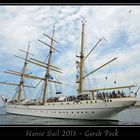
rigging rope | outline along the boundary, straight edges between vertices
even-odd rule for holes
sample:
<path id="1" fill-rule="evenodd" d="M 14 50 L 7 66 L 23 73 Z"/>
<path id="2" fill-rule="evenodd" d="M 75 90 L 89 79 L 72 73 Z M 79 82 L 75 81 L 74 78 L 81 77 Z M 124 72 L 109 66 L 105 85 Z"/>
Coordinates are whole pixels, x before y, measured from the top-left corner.
<path id="1" fill-rule="evenodd" d="M 97 88 L 97 82 L 96 80 L 94 84 L 94 80 L 95 80 L 97 79 L 92 77 L 91 81 L 90 82 L 90 77 L 87 77 L 89 82 L 89 88 L 93 88 L 92 85 L 94 85 L 94 88 Z M 87 71 L 91 71 L 90 65 L 88 64 L 90 64 L 89 59 L 88 57 L 86 62 L 87 64 Z M 90 83 L 91 83 L 91 84 L 90 85 Z"/>
<path id="2" fill-rule="evenodd" d="M 37 92 L 36 97 L 36 99 L 41 99 L 43 95 L 43 84 L 42 84 Z"/>

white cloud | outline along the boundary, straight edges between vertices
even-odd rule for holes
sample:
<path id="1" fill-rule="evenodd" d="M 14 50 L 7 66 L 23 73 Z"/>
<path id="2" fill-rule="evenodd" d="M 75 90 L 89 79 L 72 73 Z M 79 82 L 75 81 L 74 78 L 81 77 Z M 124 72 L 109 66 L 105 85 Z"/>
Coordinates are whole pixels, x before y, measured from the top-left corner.
<path id="1" fill-rule="evenodd" d="M 48 52 L 48 49 L 37 41 L 38 38 L 41 38 L 46 41 L 47 39 L 42 36 L 42 33 L 47 33 L 45 34 L 51 35 L 52 30 L 52 26 L 55 25 L 55 39 L 59 41 L 61 45 L 56 45 L 62 52 L 55 63 L 57 66 L 61 66 L 63 70 L 63 75 L 66 79 L 70 79 L 74 83 L 75 81 L 71 79 L 75 72 L 75 49 L 79 50 L 80 46 L 81 38 L 81 28 L 80 15 L 84 16 L 87 21 L 85 28 L 85 49 L 87 53 L 97 41 L 99 38 L 104 37 L 109 41 L 103 42 L 96 48 L 92 54 L 88 59 L 91 66 L 90 70 L 95 68 L 113 58 L 118 56 L 118 60 L 109 66 L 114 68 L 114 73 L 110 74 L 110 77 L 114 77 L 118 72 L 117 80 L 124 84 L 129 82 L 139 84 L 140 82 L 139 78 L 140 76 L 139 72 L 140 66 L 139 61 L 140 43 L 139 39 L 140 35 L 140 23 L 138 22 L 140 17 L 139 15 L 140 13 L 139 6 L 0 6 L 0 29 L 1 27 L 0 36 L 1 37 L 0 44 L 0 67 L 6 67 L 5 65 L 17 68 L 19 61 L 14 59 L 12 61 L 12 55 L 20 53 L 16 50 L 21 49 L 27 50 L 28 41 L 31 41 L 31 51 L 35 54 L 37 58 L 45 58 Z M 99 79 L 105 76 L 106 74 L 104 70 L 101 70 L 98 77 Z M 124 34 L 127 36 L 126 41 L 124 39 Z M 115 65 L 117 62 L 118 68 L 115 69 Z M 127 12 L 132 9 L 131 13 Z M 1 62 L 5 60 L 5 64 Z M 116 42 L 116 44 L 112 43 Z"/>

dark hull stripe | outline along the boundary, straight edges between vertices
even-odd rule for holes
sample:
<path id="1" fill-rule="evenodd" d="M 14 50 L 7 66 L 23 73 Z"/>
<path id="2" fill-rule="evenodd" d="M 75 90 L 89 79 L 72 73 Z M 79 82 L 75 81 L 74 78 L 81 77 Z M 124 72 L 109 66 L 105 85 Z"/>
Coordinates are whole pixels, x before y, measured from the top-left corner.
<path id="1" fill-rule="evenodd" d="M 9 108 L 22 109 L 26 109 L 39 110 L 87 110 L 100 109 L 107 109 L 120 108 L 126 108 L 131 106 L 120 106 L 118 107 L 112 107 L 98 108 L 82 108 L 78 109 L 80 108 L 74 109 L 76 108 L 70 109 L 52 109 L 54 108 L 50 109 L 43 109 L 29 108 L 23 108 L 13 107 L 9 107 Z"/>

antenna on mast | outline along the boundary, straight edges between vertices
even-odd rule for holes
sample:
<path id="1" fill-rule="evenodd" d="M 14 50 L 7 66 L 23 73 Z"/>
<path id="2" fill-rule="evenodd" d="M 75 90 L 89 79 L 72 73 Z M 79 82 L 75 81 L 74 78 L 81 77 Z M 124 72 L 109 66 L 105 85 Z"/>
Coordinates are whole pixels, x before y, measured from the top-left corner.
<path id="1" fill-rule="evenodd" d="M 81 22 L 84 23 L 88 22 L 85 20 L 85 17 L 80 15 L 81 19 L 82 18 Z"/>

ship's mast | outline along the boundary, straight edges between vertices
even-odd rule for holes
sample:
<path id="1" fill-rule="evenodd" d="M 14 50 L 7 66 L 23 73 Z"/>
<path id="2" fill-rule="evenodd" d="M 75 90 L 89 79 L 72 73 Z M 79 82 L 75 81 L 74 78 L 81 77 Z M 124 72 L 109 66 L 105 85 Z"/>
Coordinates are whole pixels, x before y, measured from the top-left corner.
<path id="1" fill-rule="evenodd" d="M 24 85 L 24 76 L 26 69 L 27 63 L 26 59 L 27 60 L 29 52 L 30 44 L 30 43 L 29 41 L 27 51 L 24 64 L 22 71 L 21 79 L 19 85 L 18 94 L 17 101 L 19 104 L 21 96 Z"/>
<path id="2" fill-rule="evenodd" d="M 43 94 L 42 103 L 44 106 L 46 98 L 46 94 L 48 83 L 48 79 L 50 68 L 50 64 L 52 53 L 52 47 L 54 39 L 53 40 L 54 36 L 54 26 L 53 28 L 52 37 L 50 38 L 51 40 L 50 51 L 49 52 L 48 61 L 47 65 L 48 67 L 46 71 L 44 83 L 44 90 Z"/>
<path id="3" fill-rule="evenodd" d="M 88 76 L 97 71 L 105 66 L 109 64 L 115 60 L 117 59 L 117 57 L 112 59 L 99 67 L 89 73 L 85 75 L 83 74 L 83 70 L 84 62 L 91 53 L 104 38 L 99 39 L 99 40 L 91 50 L 85 57 L 84 54 L 84 32 L 85 20 L 82 16 L 82 25 L 81 40 L 81 45 L 80 56 L 76 56 L 80 58 L 80 62 L 76 61 L 77 66 L 76 67 L 77 69 L 78 67 L 80 71 L 79 72 L 79 79 L 78 77 L 77 83 L 79 83 L 79 88 L 78 86 L 77 94 L 79 95 L 83 92 L 93 92 L 101 90 L 110 90 L 115 89 L 126 88 L 135 87 L 135 85 L 120 86 L 116 87 L 104 88 L 95 89 L 89 90 L 91 89 L 87 90 L 84 90 L 83 87 L 83 80 Z"/>
<path id="4" fill-rule="evenodd" d="M 51 59 L 52 53 L 56 51 L 57 52 L 61 53 L 60 51 L 53 47 L 51 46 L 53 46 L 53 42 L 58 43 L 56 44 L 60 44 L 55 40 L 54 39 L 54 26 L 53 29 L 52 35 L 51 37 L 45 34 L 42 35 L 44 35 L 50 39 L 51 39 L 50 45 L 40 40 L 37 40 L 50 48 L 49 50 L 48 61 L 47 63 L 41 61 L 33 58 L 28 58 L 28 55 L 33 55 L 29 53 L 29 50 L 30 44 L 28 44 L 28 48 L 27 51 L 21 50 L 19 50 L 26 53 L 26 54 L 25 58 L 19 57 L 21 56 L 15 56 L 18 58 L 25 60 L 24 62 L 24 66 L 23 67 L 22 72 L 19 72 L 11 70 L 3 71 L 6 73 L 14 75 L 19 76 L 21 77 L 20 81 L 17 85 L 17 83 L 5 82 L 0 82 L 0 84 L 10 85 L 14 86 L 18 86 L 17 94 L 18 94 L 17 100 L 19 104 L 21 96 L 23 89 L 23 87 L 32 88 L 36 88 L 33 86 L 25 85 L 24 82 L 24 78 L 29 78 L 31 79 L 44 81 L 44 86 L 43 86 L 44 88 L 42 100 L 42 105 L 44 105 L 46 100 L 46 93 L 48 85 L 48 81 L 49 82 L 60 84 L 63 84 L 57 80 L 55 80 L 49 79 L 50 73 L 49 75 L 50 70 L 60 73 L 62 73 L 60 68 L 57 67 L 50 64 L 51 63 Z M 40 77 L 29 74 L 26 73 L 27 62 L 31 63 L 38 66 L 42 67 L 46 69 L 46 72 L 44 77 Z"/>
<path id="5" fill-rule="evenodd" d="M 80 75 L 79 79 L 79 82 L 78 95 L 81 93 L 82 93 L 83 87 L 83 77 L 82 79 L 83 75 L 83 66 L 84 52 L 84 27 L 85 23 L 83 22 L 85 22 L 84 17 L 81 22 L 82 22 L 82 26 L 81 39 L 81 45 L 80 58 L 80 64 L 79 62 L 80 72 L 79 70 L 80 74 L 79 77 Z"/>

